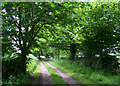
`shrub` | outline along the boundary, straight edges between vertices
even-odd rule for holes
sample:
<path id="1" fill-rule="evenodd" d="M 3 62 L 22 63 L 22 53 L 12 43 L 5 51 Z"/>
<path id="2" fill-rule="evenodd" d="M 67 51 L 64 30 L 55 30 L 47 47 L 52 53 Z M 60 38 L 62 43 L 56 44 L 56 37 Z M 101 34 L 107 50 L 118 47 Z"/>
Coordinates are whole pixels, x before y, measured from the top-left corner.
<path id="1" fill-rule="evenodd" d="M 8 80 L 4 79 L 3 80 L 3 84 L 2 82 L 3 86 L 5 84 L 26 84 L 29 78 L 29 74 L 28 73 L 24 74 L 25 73 L 21 73 L 16 76 L 14 75 L 10 75 L 8 78 Z"/>
<path id="2" fill-rule="evenodd" d="M 115 56 L 105 55 L 106 56 L 98 57 L 93 56 L 95 57 L 85 57 L 83 58 L 84 60 L 83 59 L 85 66 L 89 66 L 93 69 L 100 71 L 102 71 L 116 74 L 118 70 L 118 61 L 117 63 L 118 60 Z"/>
<path id="3" fill-rule="evenodd" d="M 21 61 L 19 57 L 14 57 L 12 58 L 8 58 L 10 59 L 3 58 L 2 61 L 2 72 L 3 78 L 8 79 L 9 76 L 12 75 L 16 75 L 20 73 L 21 71 L 20 72 L 21 67 L 20 69 L 21 65 L 20 67 Z"/>

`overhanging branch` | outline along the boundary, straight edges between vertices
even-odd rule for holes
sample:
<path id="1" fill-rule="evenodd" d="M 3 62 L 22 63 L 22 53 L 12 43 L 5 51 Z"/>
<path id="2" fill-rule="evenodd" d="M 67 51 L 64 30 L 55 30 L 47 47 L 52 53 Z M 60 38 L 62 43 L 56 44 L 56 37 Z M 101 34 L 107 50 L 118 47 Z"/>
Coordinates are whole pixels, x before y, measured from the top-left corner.
<path id="1" fill-rule="evenodd" d="M 50 23 L 45 23 L 38 27 L 38 29 L 35 34 L 34 37 L 35 38 L 38 33 L 43 26 L 47 24 L 52 24 L 54 22 Z"/>

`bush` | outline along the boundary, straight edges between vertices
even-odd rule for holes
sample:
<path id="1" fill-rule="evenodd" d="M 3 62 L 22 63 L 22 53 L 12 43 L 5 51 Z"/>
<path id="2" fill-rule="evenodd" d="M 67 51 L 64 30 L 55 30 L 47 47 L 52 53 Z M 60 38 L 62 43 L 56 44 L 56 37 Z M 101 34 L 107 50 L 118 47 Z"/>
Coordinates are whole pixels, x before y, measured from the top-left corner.
<path id="1" fill-rule="evenodd" d="M 107 72 L 113 73 L 117 73 L 118 67 L 118 63 L 117 65 L 118 61 L 117 63 L 118 59 L 114 56 L 107 55 L 102 57 L 98 60 L 99 66 L 100 64 L 100 69 L 101 69 Z"/>
<path id="2" fill-rule="evenodd" d="M 29 74 L 27 73 L 28 74 L 21 73 L 16 76 L 14 75 L 10 75 L 8 78 L 8 80 L 3 79 L 3 83 L 1 84 L 26 84 L 27 83 L 29 78 Z"/>
<path id="3" fill-rule="evenodd" d="M 2 58 L 2 78 L 6 80 L 9 80 L 11 76 L 11 75 L 15 77 L 16 77 L 20 74 L 22 73 L 21 68 L 22 67 L 21 64 L 21 58 L 17 57 L 19 56 L 13 56 L 15 57 L 10 57 Z M 27 72 L 31 73 L 32 72 L 34 71 L 37 65 L 38 61 L 38 59 L 32 55 L 31 54 L 26 58 L 28 59 L 27 62 Z"/>
<path id="4" fill-rule="evenodd" d="M 2 72 L 3 70 L 2 75 L 3 75 L 2 78 L 3 76 L 2 80 L 3 84 L 26 84 L 28 81 L 30 74 L 31 73 L 35 70 L 38 63 L 38 59 L 31 54 L 28 54 L 30 55 L 26 58 L 28 59 L 27 62 L 27 73 L 25 74 L 20 71 L 21 69 L 20 68 L 21 66 L 20 65 L 21 59 L 18 57 L 11 57 L 13 58 L 7 57 L 2 59 L 3 65 L 2 64 L 3 67 Z"/>
<path id="5" fill-rule="evenodd" d="M 96 56 L 92 57 L 85 57 L 83 58 L 84 60 L 83 59 L 85 66 L 89 66 L 93 69 L 100 71 L 108 72 L 111 73 L 115 73 L 116 75 L 118 68 L 118 61 L 117 63 L 118 59 L 114 56 L 106 55 L 102 57 L 94 57 Z"/>
<path id="6" fill-rule="evenodd" d="M 2 61 L 2 74 L 3 76 L 2 77 L 6 79 L 9 79 L 7 78 L 11 75 L 16 75 L 20 73 L 21 71 L 20 72 L 21 67 L 20 69 L 21 65 L 20 67 L 21 61 L 19 57 L 14 57 L 12 58 L 8 58 L 10 59 L 3 58 Z"/>

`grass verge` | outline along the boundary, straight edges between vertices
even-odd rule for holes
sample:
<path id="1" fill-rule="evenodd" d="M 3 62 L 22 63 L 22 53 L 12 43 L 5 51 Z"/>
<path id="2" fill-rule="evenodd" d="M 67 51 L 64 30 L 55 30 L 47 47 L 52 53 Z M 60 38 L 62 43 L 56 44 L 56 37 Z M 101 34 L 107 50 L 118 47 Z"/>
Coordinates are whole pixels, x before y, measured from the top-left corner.
<path id="1" fill-rule="evenodd" d="M 33 73 L 34 69 L 35 70 L 39 60 L 33 55 L 32 54 L 28 54 L 30 55 L 26 58 L 28 58 L 27 68 L 27 72 L 31 73 L 29 74 Z"/>
<path id="2" fill-rule="evenodd" d="M 30 54 L 28 58 L 30 58 L 29 63 L 27 65 L 27 70 L 30 74 L 29 79 L 27 83 L 30 84 L 37 84 L 39 79 L 40 73 L 40 66 L 39 61 L 36 57 L 31 54 Z"/>
<path id="3" fill-rule="evenodd" d="M 66 86 L 66 84 L 62 78 L 58 75 L 54 69 L 53 69 L 43 61 L 43 63 L 46 67 L 49 72 L 54 84 L 57 86 L 59 85 L 62 86 Z"/>
<path id="4" fill-rule="evenodd" d="M 37 78 L 40 76 L 40 63 L 38 61 L 38 63 L 35 70 L 33 72 L 33 76 Z"/>
<path id="5" fill-rule="evenodd" d="M 67 60 L 56 59 L 48 61 L 53 65 L 60 69 L 61 70 L 65 72 L 69 75 L 76 79 L 82 84 L 110 84 L 112 85 L 117 84 L 120 82 L 118 81 L 119 79 L 118 75 L 113 75 L 109 74 L 103 75 L 103 74 L 102 72 L 98 72 L 91 69 L 91 68 L 80 65 L 79 65 L 75 62 L 74 62 Z"/>

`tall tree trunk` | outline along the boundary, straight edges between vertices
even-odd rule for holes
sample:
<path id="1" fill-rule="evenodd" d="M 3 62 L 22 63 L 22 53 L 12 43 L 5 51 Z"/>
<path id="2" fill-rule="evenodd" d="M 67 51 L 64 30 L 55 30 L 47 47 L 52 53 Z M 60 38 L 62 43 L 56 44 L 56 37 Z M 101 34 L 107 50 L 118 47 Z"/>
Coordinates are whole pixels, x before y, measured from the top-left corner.
<path id="1" fill-rule="evenodd" d="M 74 43 L 73 42 L 70 46 L 70 54 L 71 52 L 70 58 L 71 60 L 75 60 L 76 50 L 76 44 Z"/>
<path id="2" fill-rule="evenodd" d="M 27 56 L 27 52 L 23 50 L 22 53 L 21 58 L 22 56 L 21 68 L 22 68 L 22 72 L 25 73 L 26 73 L 26 64 Z"/>
<path id="3" fill-rule="evenodd" d="M 23 46 L 21 52 L 22 50 L 21 54 L 22 58 L 21 56 L 22 60 L 22 72 L 26 73 L 26 67 L 27 55 L 28 51 L 27 53 L 27 48 L 26 44 L 27 42 L 24 36 L 23 39 Z"/>

